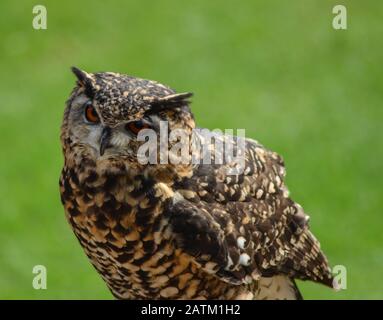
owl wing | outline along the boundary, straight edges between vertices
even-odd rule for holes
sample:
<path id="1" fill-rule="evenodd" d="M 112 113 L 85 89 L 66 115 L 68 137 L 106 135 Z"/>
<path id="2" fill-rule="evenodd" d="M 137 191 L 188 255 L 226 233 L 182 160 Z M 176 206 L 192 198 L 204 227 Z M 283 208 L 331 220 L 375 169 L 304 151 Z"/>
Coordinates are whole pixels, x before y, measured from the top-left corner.
<path id="1" fill-rule="evenodd" d="M 174 184 L 174 189 L 184 197 L 167 208 L 177 245 L 194 258 L 196 263 L 207 272 L 215 275 L 224 281 L 234 284 L 249 283 L 262 277 L 271 277 L 281 274 L 294 278 L 319 282 L 332 287 L 332 276 L 326 258 L 321 251 L 319 243 L 309 230 L 308 217 L 300 206 L 290 199 L 283 181 L 285 171 L 281 157 L 275 153 L 268 150 L 253 140 L 246 140 L 245 156 L 246 160 L 245 171 L 236 175 L 226 174 L 227 168 L 235 166 L 232 162 L 219 165 L 200 165 L 195 168 L 193 177 Z"/>

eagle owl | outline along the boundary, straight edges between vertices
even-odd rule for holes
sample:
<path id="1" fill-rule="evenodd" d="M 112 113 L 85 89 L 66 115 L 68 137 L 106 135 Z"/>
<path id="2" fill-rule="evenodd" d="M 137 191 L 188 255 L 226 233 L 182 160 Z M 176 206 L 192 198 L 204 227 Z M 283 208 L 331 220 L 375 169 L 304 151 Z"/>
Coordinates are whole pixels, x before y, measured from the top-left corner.
<path id="1" fill-rule="evenodd" d="M 144 144 L 137 136 L 144 128 L 158 132 L 161 122 L 168 123 L 168 131 L 181 129 L 190 136 L 189 142 L 198 140 L 214 149 L 213 142 L 205 141 L 198 132 L 189 105 L 191 93 L 179 93 L 160 83 L 112 72 L 88 73 L 77 68 L 71 68 L 78 80 L 67 103 L 62 124 L 61 140 L 65 161 L 60 180 L 60 192 L 67 219 L 86 254 L 115 297 L 121 299 L 297 299 L 302 298 L 293 279 L 311 280 L 333 288 L 333 278 L 325 256 L 320 249 L 319 243 L 309 229 L 307 216 L 300 205 L 291 200 L 284 182 L 285 170 L 282 158 L 254 140 L 244 138 L 244 170 L 235 175 L 226 169 L 236 166 L 235 160 L 213 161 L 209 163 L 184 162 L 178 163 L 144 163 L 138 159 L 138 148 Z"/>

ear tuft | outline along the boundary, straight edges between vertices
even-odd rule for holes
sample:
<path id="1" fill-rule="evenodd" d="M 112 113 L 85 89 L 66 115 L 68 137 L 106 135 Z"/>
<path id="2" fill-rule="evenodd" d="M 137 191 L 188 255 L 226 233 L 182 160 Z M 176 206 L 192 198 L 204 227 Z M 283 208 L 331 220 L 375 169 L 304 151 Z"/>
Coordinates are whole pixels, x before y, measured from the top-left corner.
<path id="1" fill-rule="evenodd" d="M 74 66 L 72 66 L 71 69 L 72 71 L 75 75 L 79 81 L 80 82 L 83 84 L 90 78 L 90 76 L 87 72 L 83 71 L 80 69 Z"/>
<path id="2" fill-rule="evenodd" d="M 168 103 L 177 102 L 181 102 L 185 101 L 186 102 L 188 98 L 189 98 L 194 94 L 190 92 L 185 92 L 187 93 L 179 93 L 173 94 L 163 97 L 159 98 L 157 101 L 160 103 Z"/>
<path id="3" fill-rule="evenodd" d="M 93 80 L 92 75 L 78 68 L 73 66 L 74 67 L 71 67 L 72 72 L 74 73 L 78 80 L 78 83 L 79 85 L 84 87 L 87 95 L 91 96 L 93 91 Z"/>
<path id="4" fill-rule="evenodd" d="M 151 102 L 151 105 L 163 109 L 180 106 L 180 105 L 185 104 L 187 104 L 191 101 L 187 100 L 194 94 L 190 92 L 185 92 L 187 93 L 179 93 L 168 95 L 163 97 L 157 98 Z"/>

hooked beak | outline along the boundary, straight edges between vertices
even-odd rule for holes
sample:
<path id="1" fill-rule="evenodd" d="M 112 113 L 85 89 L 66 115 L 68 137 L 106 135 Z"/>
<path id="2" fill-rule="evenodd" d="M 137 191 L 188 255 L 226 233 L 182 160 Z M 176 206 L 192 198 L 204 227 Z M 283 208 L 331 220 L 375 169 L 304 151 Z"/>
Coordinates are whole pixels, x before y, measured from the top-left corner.
<path id="1" fill-rule="evenodd" d="M 111 129 L 108 127 L 104 127 L 101 135 L 100 142 L 100 156 L 102 156 L 107 148 L 110 147 L 110 144 L 109 144 L 111 136 Z"/>

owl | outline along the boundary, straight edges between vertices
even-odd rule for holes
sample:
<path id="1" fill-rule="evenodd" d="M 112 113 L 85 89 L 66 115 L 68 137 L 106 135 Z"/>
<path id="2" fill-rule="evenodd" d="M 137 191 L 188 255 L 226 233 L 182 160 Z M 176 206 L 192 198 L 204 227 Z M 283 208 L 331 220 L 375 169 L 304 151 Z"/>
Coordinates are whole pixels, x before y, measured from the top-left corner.
<path id="1" fill-rule="evenodd" d="M 257 141 L 243 137 L 235 142 L 242 145 L 243 170 L 233 172 L 228 169 L 238 167 L 238 158 L 229 157 L 216 161 L 218 152 L 211 152 L 207 162 L 193 156 L 198 145 L 214 151 L 218 141 L 226 141 L 226 136 L 218 133 L 210 140 L 197 129 L 190 107 L 191 93 L 177 93 L 169 87 L 157 82 L 111 72 L 89 73 L 73 67 L 77 82 L 67 102 L 62 124 L 61 135 L 64 163 L 60 179 L 61 200 L 70 226 L 89 259 L 115 297 L 119 299 L 302 299 L 294 279 L 309 280 L 334 288 L 334 283 L 330 268 L 317 240 L 309 229 L 309 218 L 300 205 L 291 199 L 284 181 L 285 169 L 281 156 L 267 149 Z M 163 123 L 167 125 L 166 134 L 180 129 L 188 139 L 170 139 L 164 150 L 176 157 L 179 151 L 172 151 L 176 143 L 186 148 L 185 157 L 188 161 L 141 161 L 139 154 L 146 141 L 140 138 L 144 130 L 156 133 L 154 145 L 162 143 L 160 130 Z M 161 156 L 160 152 L 154 148 L 154 156 Z"/>

